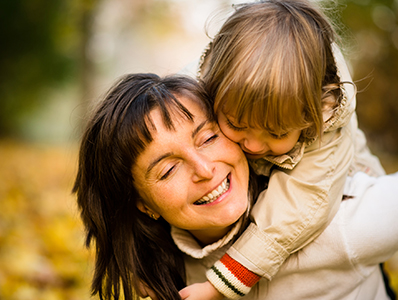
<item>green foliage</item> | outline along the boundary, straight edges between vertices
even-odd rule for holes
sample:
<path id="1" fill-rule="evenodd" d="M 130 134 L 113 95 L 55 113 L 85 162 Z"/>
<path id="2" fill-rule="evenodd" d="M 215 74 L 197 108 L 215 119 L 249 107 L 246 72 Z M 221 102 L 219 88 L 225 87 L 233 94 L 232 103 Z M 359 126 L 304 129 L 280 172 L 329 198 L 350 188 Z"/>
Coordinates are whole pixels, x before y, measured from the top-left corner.
<path id="1" fill-rule="evenodd" d="M 78 26 L 73 5 L 74 1 L 56 0 L 49 1 L 41 0 L 28 1 L 22 0 L 5 0 L 0 2 L 0 35 L 3 41 L 0 51 L 0 136 L 18 134 L 21 118 L 44 103 L 46 99 L 46 91 L 60 83 L 71 78 L 76 75 L 76 47 L 78 43 L 77 30 Z"/>
<path id="2" fill-rule="evenodd" d="M 373 0 L 363 1 L 358 0 L 344 1 L 340 0 L 341 8 L 341 21 L 345 24 L 349 31 L 346 35 L 345 44 L 348 48 L 348 59 L 352 62 L 354 80 L 358 86 L 357 109 L 360 127 L 365 131 L 372 147 L 380 151 L 398 155 L 398 140 L 396 132 L 398 131 L 398 52 L 398 2 L 393 0 Z"/>

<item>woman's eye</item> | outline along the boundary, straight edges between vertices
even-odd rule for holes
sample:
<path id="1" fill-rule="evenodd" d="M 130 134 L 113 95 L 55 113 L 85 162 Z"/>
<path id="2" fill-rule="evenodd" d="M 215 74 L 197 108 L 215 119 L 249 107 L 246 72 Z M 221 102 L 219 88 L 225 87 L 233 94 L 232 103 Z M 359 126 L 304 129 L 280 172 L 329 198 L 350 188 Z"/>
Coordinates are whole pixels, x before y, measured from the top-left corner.
<path id="1" fill-rule="evenodd" d="M 206 140 L 205 143 L 205 144 L 210 142 L 218 138 L 218 134 L 215 134 L 213 135 Z"/>
<path id="2" fill-rule="evenodd" d="M 175 165 L 173 166 L 167 170 L 167 172 L 160 177 L 160 180 L 164 180 L 167 179 L 174 169 L 175 167 Z"/>

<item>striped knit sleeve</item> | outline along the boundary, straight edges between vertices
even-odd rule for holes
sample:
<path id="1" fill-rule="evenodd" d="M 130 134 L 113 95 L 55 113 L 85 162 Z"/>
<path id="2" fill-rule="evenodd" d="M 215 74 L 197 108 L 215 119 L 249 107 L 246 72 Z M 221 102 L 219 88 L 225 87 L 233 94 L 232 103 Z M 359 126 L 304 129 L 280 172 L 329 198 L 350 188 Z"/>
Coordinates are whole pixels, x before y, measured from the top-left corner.
<path id="1" fill-rule="evenodd" d="M 238 299 L 244 296 L 249 293 L 252 287 L 260 280 L 261 276 L 255 274 L 247 269 L 242 265 L 233 259 L 227 254 L 226 254 L 218 261 L 208 270 L 206 274 L 207 278 L 216 289 L 226 297 L 229 299 Z"/>

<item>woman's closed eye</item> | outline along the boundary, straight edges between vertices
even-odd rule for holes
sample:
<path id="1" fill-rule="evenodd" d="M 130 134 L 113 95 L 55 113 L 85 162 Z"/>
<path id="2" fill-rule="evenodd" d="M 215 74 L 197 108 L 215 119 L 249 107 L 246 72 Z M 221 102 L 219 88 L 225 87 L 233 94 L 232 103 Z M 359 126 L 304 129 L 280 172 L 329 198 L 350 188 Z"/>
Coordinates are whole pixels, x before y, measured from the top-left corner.
<path id="1" fill-rule="evenodd" d="M 213 135 L 206 139 L 204 143 L 205 144 L 211 143 L 212 142 L 218 138 L 220 136 L 217 134 L 213 134 Z"/>
<path id="2" fill-rule="evenodd" d="M 176 170 L 178 167 L 178 162 L 172 162 L 174 163 L 167 164 L 167 165 L 160 174 L 160 176 L 159 180 L 165 180 L 171 176 Z M 204 139 L 203 145 L 205 146 L 213 143 L 219 136 L 218 134 L 212 133 L 212 134 Z"/>
<path id="3" fill-rule="evenodd" d="M 164 174 L 162 176 L 161 174 L 160 180 L 164 180 L 167 179 L 172 173 L 174 169 L 175 171 L 176 165 L 173 165 L 167 168 L 166 169 Z"/>

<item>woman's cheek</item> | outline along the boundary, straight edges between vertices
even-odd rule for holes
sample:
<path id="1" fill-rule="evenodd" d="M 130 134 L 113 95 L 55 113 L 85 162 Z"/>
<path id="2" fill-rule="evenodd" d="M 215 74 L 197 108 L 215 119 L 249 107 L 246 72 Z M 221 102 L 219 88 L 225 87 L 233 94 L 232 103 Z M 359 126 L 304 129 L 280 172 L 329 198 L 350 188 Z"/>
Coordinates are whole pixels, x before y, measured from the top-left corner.
<path id="1" fill-rule="evenodd" d="M 221 131 L 223 135 L 223 136 L 231 142 L 236 143 L 239 141 L 239 137 L 237 133 L 229 128 L 226 124 L 222 123 L 219 126 Z"/>
<path id="2" fill-rule="evenodd" d="M 243 152 L 241 148 L 237 143 L 226 137 L 224 137 L 224 144 L 222 149 L 225 149 L 226 151 L 230 151 L 234 153 L 239 156 L 240 154 L 243 158 L 244 156 Z"/>

